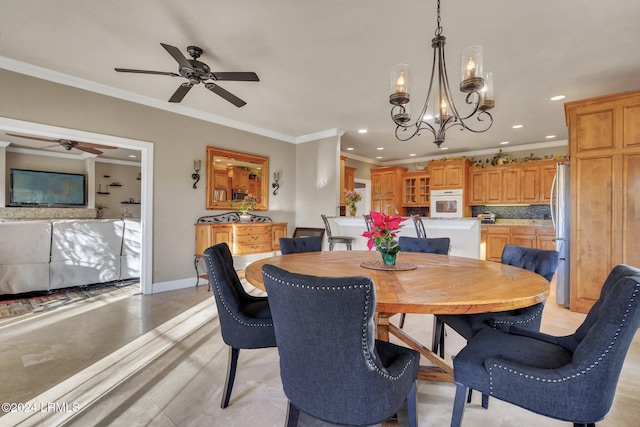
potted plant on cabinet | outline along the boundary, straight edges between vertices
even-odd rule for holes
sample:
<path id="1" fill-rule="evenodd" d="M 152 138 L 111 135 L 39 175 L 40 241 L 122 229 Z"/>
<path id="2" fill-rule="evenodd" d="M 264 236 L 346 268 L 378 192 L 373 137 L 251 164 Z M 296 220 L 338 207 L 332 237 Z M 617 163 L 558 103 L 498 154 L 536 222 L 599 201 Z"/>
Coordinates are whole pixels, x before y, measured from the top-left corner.
<path id="1" fill-rule="evenodd" d="M 98 219 L 103 218 L 104 214 L 104 210 L 109 208 L 107 206 L 101 203 L 97 203 L 95 206 L 96 210 L 96 218 Z"/>
<path id="2" fill-rule="evenodd" d="M 238 210 L 240 214 L 240 218 L 241 222 L 250 222 L 251 216 L 248 212 L 254 209 L 258 201 L 258 197 L 250 193 L 245 196 L 239 205 Z"/>

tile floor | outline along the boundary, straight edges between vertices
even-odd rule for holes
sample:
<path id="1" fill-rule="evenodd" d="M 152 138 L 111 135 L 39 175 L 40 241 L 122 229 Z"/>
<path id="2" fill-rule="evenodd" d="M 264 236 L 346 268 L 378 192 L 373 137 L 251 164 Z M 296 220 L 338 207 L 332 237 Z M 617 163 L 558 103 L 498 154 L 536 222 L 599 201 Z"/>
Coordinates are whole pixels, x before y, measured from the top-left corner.
<path id="1" fill-rule="evenodd" d="M 46 313 L 0 322 L 0 334 L 3 344 L 0 350 L 0 401 L 28 404 L 21 412 L 8 413 L 0 418 L 0 425 L 145 426 L 222 426 L 227 427 L 282 426 L 286 410 L 286 399 L 281 389 L 276 349 L 250 350 L 241 352 L 239 366 L 230 406 L 224 410 L 219 407 L 228 351 L 222 341 L 215 313 L 215 304 L 205 286 L 146 296 L 136 296 L 98 304 L 80 304 Z M 635 340 L 626 359 L 611 412 L 599 427 L 630 427 L 640 425 L 640 333 Z M 488 411 L 479 407 L 480 396 L 477 392 L 471 405 L 467 405 L 463 425 L 467 427 L 566 426 L 570 424 L 548 419 L 491 398 Z M 448 426 L 450 422 L 454 384 L 418 382 L 419 426 Z M 543 315 L 543 331 L 555 334 L 571 333 L 584 317 L 555 305 L 551 297 Z M 424 336 L 428 343 L 432 318 L 427 315 L 409 315 L 404 328 L 415 336 Z M 465 343 L 452 332 L 448 332 L 447 350 L 455 354 Z M 304 416 L 300 425 L 319 426 L 323 424 Z"/>

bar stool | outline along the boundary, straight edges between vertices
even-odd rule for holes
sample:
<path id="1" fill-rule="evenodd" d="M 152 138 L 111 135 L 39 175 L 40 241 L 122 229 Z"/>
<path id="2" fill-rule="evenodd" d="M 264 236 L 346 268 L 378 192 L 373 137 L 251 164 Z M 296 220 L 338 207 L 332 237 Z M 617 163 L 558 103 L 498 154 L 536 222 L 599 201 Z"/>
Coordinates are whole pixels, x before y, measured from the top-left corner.
<path id="1" fill-rule="evenodd" d="M 344 243 L 348 250 L 352 250 L 352 243 L 355 238 L 348 236 L 333 236 L 331 230 L 329 222 L 325 214 L 321 214 L 325 227 L 328 239 L 330 251 L 333 251 L 334 245 L 337 243 Z"/>

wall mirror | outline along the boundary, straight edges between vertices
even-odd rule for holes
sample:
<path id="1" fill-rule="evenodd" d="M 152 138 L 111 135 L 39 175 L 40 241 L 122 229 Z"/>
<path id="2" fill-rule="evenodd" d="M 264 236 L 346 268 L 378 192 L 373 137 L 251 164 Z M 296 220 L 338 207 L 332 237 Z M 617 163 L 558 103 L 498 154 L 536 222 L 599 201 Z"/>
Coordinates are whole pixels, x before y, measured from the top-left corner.
<path id="1" fill-rule="evenodd" d="M 236 209 L 246 195 L 251 194 L 257 196 L 258 200 L 255 210 L 268 210 L 268 199 L 269 195 L 268 186 L 268 157 L 261 156 L 207 146 L 206 167 L 207 178 L 206 187 L 206 209 L 225 210 Z"/>

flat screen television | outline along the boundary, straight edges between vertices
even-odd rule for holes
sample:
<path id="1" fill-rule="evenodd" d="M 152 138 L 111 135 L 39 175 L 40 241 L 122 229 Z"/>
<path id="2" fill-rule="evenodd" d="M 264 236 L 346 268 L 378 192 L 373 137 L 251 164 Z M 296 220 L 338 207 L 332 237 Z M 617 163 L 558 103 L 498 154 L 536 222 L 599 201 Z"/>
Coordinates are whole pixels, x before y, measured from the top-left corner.
<path id="1" fill-rule="evenodd" d="M 38 206 L 63 207 L 86 206 L 86 176 L 81 174 L 15 169 L 10 170 L 10 206 Z"/>

